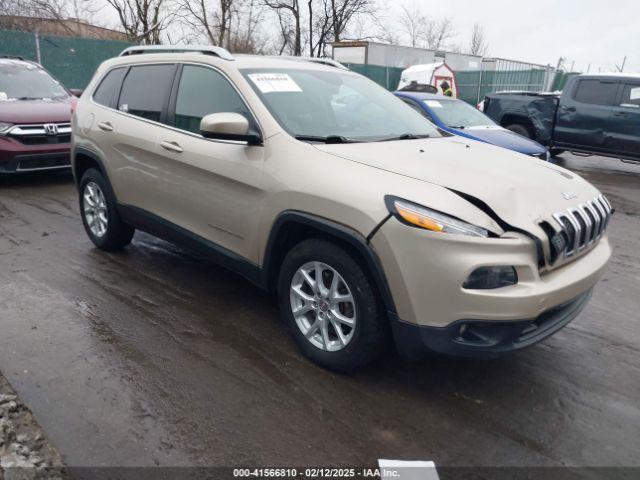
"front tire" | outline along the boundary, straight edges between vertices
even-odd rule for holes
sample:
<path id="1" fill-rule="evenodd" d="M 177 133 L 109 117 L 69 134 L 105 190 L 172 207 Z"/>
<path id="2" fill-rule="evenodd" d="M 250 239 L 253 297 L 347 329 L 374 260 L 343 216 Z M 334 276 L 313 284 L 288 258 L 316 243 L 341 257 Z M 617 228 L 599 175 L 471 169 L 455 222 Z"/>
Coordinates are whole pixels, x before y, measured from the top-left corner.
<path id="1" fill-rule="evenodd" d="M 385 350 L 385 323 L 384 310 L 379 301 L 374 288 L 366 273 L 356 260 L 343 248 L 327 240 L 309 239 L 295 246 L 286 256 L 281 267 L 278 282 L 278 300 L 282 317 L 304 355 L 324 368 L 341 373 L 351 372 L 371 362 Z"/>
<path id="2" fill-rule="evenodd" d="M 94 244 L 99 248 L 106 251 L 112 251 L 121 250 L 131 242 L 135 229 L 123 222 L 117 210 L 116 202 L 110 186 L 100 171 L 93 169 L 89 169 L 83 175 L 80 182 L 80 211 L 86 233 Z"/>

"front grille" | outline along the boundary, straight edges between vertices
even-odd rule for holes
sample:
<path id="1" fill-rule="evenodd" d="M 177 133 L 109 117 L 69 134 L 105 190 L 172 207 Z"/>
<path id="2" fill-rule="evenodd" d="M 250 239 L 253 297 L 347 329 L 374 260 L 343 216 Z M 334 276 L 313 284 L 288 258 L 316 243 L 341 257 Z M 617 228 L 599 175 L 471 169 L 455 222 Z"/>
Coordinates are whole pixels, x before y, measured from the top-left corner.
<path id="1" fill-rule="evenodd" d="M 566 247 L 564 250 L 564 257 L 568 258 L 577 254 L 596 243 L 605 232 L 613 212 L 613 208 L 604 195 L 600 195 L 599 197 L 563 212 L 558 212 L 552 216 L 559 224 L 561 232 L 565 239 Z"/>
<path id="2" fill-rule="evenodd" d="M 71 139 L 71 134 L 64 134 L 62 135 L 48 135 L 44 136 L 38 135 L 31 135 L 27 136 L 15 137 L 17 140 L 26 145 L 56 144 L 70 143 Z"/>
<path id="3" fill-rule="evenodd" d="M 18 157 L 19 161 L 16 171 L 27 171 L 42 170 L 62 168 L 70 166 L 70 154 L 48 154 L 46 155 L 33 155 Z"/>
<path id="4" fill-rule="evenodd" d="M 71 125 L 68 123 L 53 123 L 49 124 L 41 124 L 19 125 L 12 127 L 7 134 L 11 137 L 26 145 L 57 144 L 69 143 L 71 140 Z"/>

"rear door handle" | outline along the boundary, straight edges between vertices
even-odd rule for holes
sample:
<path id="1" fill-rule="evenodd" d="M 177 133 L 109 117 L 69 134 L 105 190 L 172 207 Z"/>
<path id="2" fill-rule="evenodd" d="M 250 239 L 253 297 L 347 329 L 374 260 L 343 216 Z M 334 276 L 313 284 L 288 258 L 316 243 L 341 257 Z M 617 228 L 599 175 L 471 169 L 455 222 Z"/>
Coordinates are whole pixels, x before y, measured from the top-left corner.
<path id="1" fill-rule="evenodd" d="M 181 147 L 175 142 L 161 141 L 160 146 L 166 150 L 176 153 L 182 153 L 183 151 L 182 147 Z"/>
<path id="2" fill-rule="evenodd" d="M 628 116 L 628 112 L 623 111 L 619 111 L 614 113 L 614 116 L 619 117 L 624 117 Z"/>
<path id="3" fill-rule="evenodd" d="M 113 126 L 108 122 L 100 122 L 102 123 L 98 123 L 98 127 L 102 130 L 106 132 L 110 132 L 114 130 Z"/>
<path id="4" fill-rule="evenodd" d="M 576 110 L 576 108 L 574 107 L 569 107 L 565 106 L 561 109 L 565 112 L 575 112 Z"/>

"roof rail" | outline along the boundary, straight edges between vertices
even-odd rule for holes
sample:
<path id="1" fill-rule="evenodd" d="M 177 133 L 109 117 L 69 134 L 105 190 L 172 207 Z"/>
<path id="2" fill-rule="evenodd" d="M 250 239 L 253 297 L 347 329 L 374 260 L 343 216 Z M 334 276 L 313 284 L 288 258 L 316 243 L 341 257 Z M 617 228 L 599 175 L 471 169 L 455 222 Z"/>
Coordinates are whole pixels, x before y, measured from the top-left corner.
<path id="1" fill-rule="evenodd" d="M 221 47 L 206 45 L 141 45 L 127 48 L 120 53 L 120 56 L 127 56 L 139 54 L 156 53 L 179 53 L 196 52 L 208 55 L 216 56 L 225 60 L 232 61 L 236 59 L 227 50 Z"/>
<path id="2" fill-rule="evenodd" d="M 291 60 L 303 62 L 309 62 L 321 64 L 345 70 L 349 70 L 346 66 L 339 62 L 335 60 L 328 58 L 310 57 L 288 56 L 284 56 L 280 58 L 285 58 Z"/>
<path id="3" fill-rule="evenodd" d="M 4 55 L 0 55 L 0 58 L 7 59 L 21 60 L 23 61 L 25 60 L 24 57 L 15 55 L 6 55 L 2 54 Z"/>

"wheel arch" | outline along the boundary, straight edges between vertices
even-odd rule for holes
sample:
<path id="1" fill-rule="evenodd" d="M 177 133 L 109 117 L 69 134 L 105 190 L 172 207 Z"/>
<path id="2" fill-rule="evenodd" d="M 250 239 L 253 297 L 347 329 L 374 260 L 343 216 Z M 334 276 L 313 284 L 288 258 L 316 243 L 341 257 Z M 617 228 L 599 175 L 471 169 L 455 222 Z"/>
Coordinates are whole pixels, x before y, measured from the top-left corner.
<path id="1" fill-rule="evenodd" d="M 529 130 L 531 134 L 534 139 L 536 138 L 536 130 L 535 126 L 533 122 L 530 118 L 525 115 L 514 113 L 505 113 L 501 118 L 499 123 L 502 127 L 507 128 L 508 126 L 516 124 L 521 125 Z"/>
<path id="2" fill-rule="evenodd" d="M 271 291 L 275 291 L 280 267 L 287 252 L 295 245 L 309 238 L 323 238 L 334 242 L 343 247 L 358 259 L 364 268 L 380 294 L 383 305 L 389 316 L 396 317 L 396 308 L 380 260 L 366 238 L 358 232 L 346 226 L 318 216 L 296 211 L 286 211 L 279 215 L 275 221 L 270 233 L 265 250 L 262 273 L 262 282 L 265 288 Z"/>
<path id="3" fill-rule="evenodd" d="M 95 168 L 100 171 L 110 185 L 109 179 L 103 161 L 97 153 L 89 149 L 82 147 L 77 147 L 73 150 L 72 161 L 72 170 L 76 186 L 78 188 L 84 172 L 91 168 Z"/>

